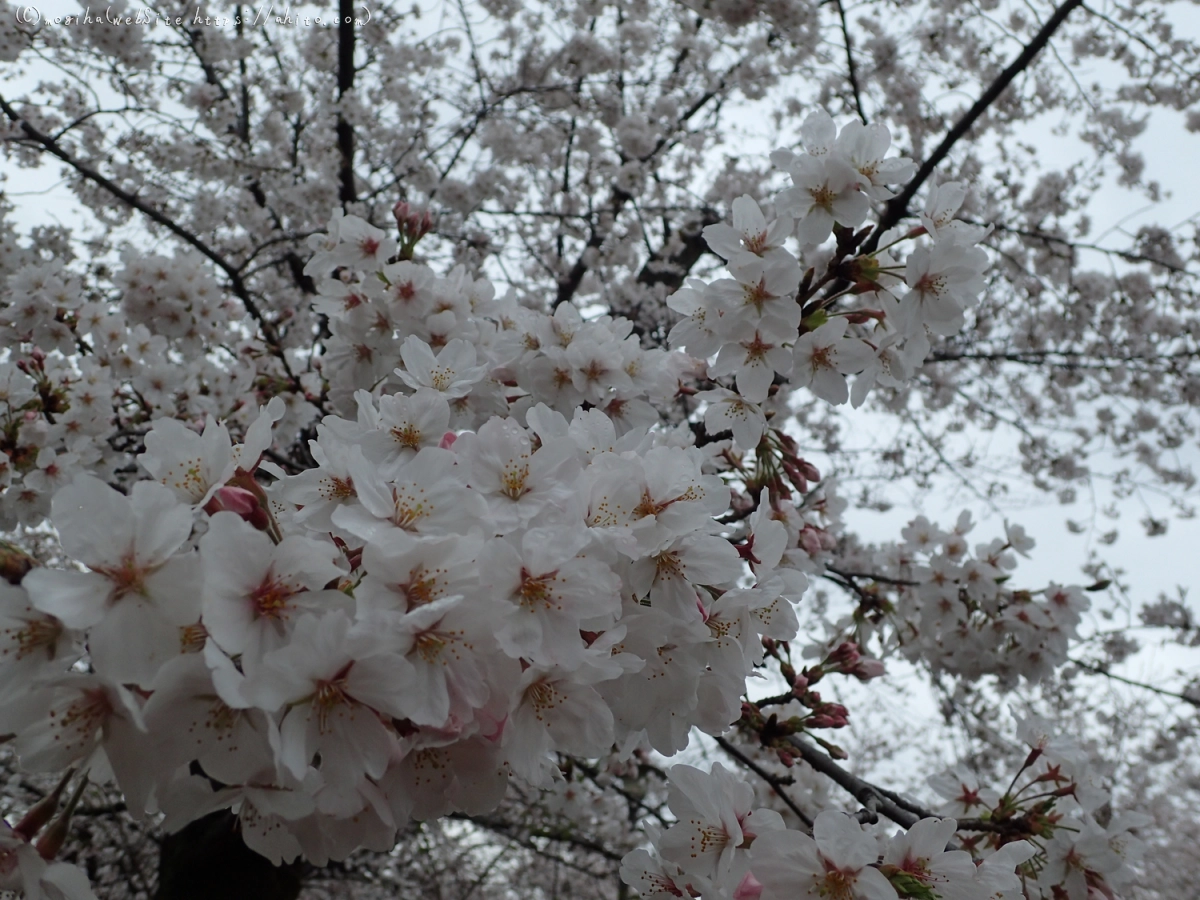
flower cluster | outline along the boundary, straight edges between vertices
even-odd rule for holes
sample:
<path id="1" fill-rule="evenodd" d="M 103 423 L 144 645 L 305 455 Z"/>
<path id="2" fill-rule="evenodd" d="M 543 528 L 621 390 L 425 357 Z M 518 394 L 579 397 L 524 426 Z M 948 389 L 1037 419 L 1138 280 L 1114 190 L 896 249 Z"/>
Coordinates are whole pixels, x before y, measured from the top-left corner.
<path id="1" fill-rule="evenodd" d="M 685 357 L 642 347 L 629 320 L 602 317 L 585 320 L 575 306 L 563 303 L 551 315 L 507 297 L 497 300 L 491 282 L 471 279 L 460 265 L 443 279 L 428 266 L 405 259 L 394 260 L 399 244 L 362 220 L 335 212 L 328 234 L 313 242 L 317 250 L 305 270 L 319 280 L 314 310 L 328 316 L 331 335 L 321 367 L 336 409 L 352 412 L 355 392 L 367 386 L 377 393 L 422 386 L 441 394 L 451 405 L 453 428 L 476 428 L 493 415 L 521 415 L 538 401 L 569 417 L 581 404 L 604 410 L 622 434 L 634 427 L 648 427 L 658 421 L 657 408 L 668 404 L 689 364 Z M 339 277 L 319 277 L 334 271 Z"/>
<path id="2" fill-rule="evenodd" d="M 794 185 L 773 198 L 778 217 L 768 221 L 757 202 L 745 195 L 733 203 L 733 225 L 708 225 L 703 234 L 712 250 L 726 260 L 730 277 L 707 284 L 695 278 L 668 300 L 672 309 L 686 317 L 671 330 L 670 343 L 709 363 L 706 374 L 718 384 L 700 397 L 720 410 L 709 424 L 725 423 L 743 450 L 753 450 L 766 430 L 768 418 L 784 408 L 787 392 L 802 387 L 830 403 L 862 405 L 873 386 L 898 387 L 908 380 L 930 352 L 928 333 L 943 335 L 961 330 L 965 313 L 982 289 L 987 256 L 976 244 L 988 232 L 953 220 L 966 195 L 965 184 L 949 182 L 930 193 L 920 228 L 885 232 L 878 251 L 854 255 L 869 230 L 853 231 L 866 220 L 871 200 L 891 197 L 886 185 L 907 181 L 914 168 L 908 159 L 885 158 L 891 139 L 885 126 L 851 122 L 838 134 L 827 113 L 812 113 L 802 130 L 807 152 L 776 151 L 771 160 L 790 174 Z M 793 233 L 800 239 L 802 257 L 819 255 L 818 245 L 837 235 L 836 253 L 819 279 L 784 244 Z M 914 247 L 903 262 L 893 258 L 894 247 L 927 235 L 932 243 Z M 832 313 L 833 302 L 846 295 L 858 295 L 863 307 Z M 856 375 L 852 391 L 846 377 Z"/>
<path id="3" fill-rule="evenodd" d="M 263 488 L 252 476 L 283 408 L 279 400 L 263 411 L 238 445 L 215 419 L 199 435 L 168 419 L 154 423 L 139 461 L 154 480 L 138 481 L 127 498 L 91 476 L 80 475 L 54 496 L 52 515 L 65 549 L 89 571 L 34 570 L 4 596 L 13 649 L 2 717 L 24 766 L 34 770 L 111 769 L 132 808 L 161 808 L 178 825 L 221 805 L 237 808 L 248 844 L 272 859 L 339 859 L 360 844 L 385 845 L 407 819 L 486 809 L 498 802 L 512 773 L 536 784 L 555 776 L 554 752 L 596 757 L 617 742 L 672 752 L 684 746 L 693 725 L 718 734 L 737 717 L 745 678 L 761 657 L 761 638 L 793 638 L 803 575 L 761 562 L 749 588 L 738 550 L 714 532 L 713 517 L 728 509 L 729 488 L 701 470 L 702 455 L 666 432 L 618 434 L 614 423 L 596 408 L 568 420 L 542 403 L 527 411 L 528 424 L 494 416 L 473 432 L 449 432 L 451 380 L 422 365 L 420 342 L 403 348 L 415 391 L 378 398 L 360 392 L 357 420 L 328 417 L 311 449 L 321 465 Z M 85 644 L 91 672 L 71 671 Z"/>
<path id="4" fill-rule="evenodd" d="M 978 817 L 991 824 L 993 831 L 972 835 L 963 845 L 986 852 L 1004 845 L 1005 835 L 1023 834 L 1034 850 L 1023 871 L 1027 896 L 1061 900 L 1090 900 L 1095 896 L 1112 897 L 1136 881 L 1136 866 L 1146 846 L 1132 831 L 1151 822 L 1149 817 L 1133 813 L 1111 815 L 1111 794 L 1100 786 L 1088 755 L 1076 742 L 1055 733 L 1049 722 L 1035 715 L 1020 720 L 1017 734 L 1031 749 L 1004 794 L 981 785 L 975 776 L 960 766 L 929 779 L 929 784 L 945 801 L 939 811 L 943 815 Z"/>
<path id="5" fill-rule="evenodd" d="M 321 352 L 281 344 L 275 324 L 261 318 L 262 338 L 247 337 L 197 257 L 124 259 L 120 303 L 88 299 L 58 267 L 27 267 L 12 278 L 2 324 L 22 350 L 0 365 L 0 430 L 6 519 L 36 524 L 48 513 L 76 570 L 22 567 L 0 594 L 0 724 L 25 768 L 78 780 L 114 778 L 132 811 L 160 814 L 170 830 L 220 808 L 236 811 L 245 843 L 272 861 L 343 859 L 357 847 L 388 848 L 407 821 L 492 810 L 514 778 L 541 787 L 560 779 L 562 758 L 683 750 L 693 729 L 719 736 L 742 717 L 747 677 L 777 661 L 806 711 L 796 729 L 842 727 L 849 711 L 809 689 L 825 673 L 878 677 L 857 619 L 797 678 L 780 650 L 798 636 L 796 609 L 810 576 L 830 573 L 844 504 L 785 432 L 788 392 L 805 386 L 825 401 L 862 403 L 873 385 L 900 386 L 929 351 L 928 333 L 948 334 L 981 286 L 980 232 L 951 221 L 965 193 L 952 183 L 933 192 L 920 229 L 882 236 L 883 250 L 859 253 L 868 206 L 911 173 L 908 160 L 886 159 L 887 129 L 850 124 L 839 134 L 822 114 L 805 124 L 806 155 L 776 154 L 795 184 L 778 196 L 772 222 L 748 196 L 734 202 L 733 223 L 704 232 L 732 276 L 709 285 L 695 280 L 669 300 L 686 317 L 670 332 L 674 351 L 643 347 L 629 320 L 504 296 L 460 265 L 443 278 L 412 254 L 431 218 L 398 206 L 400 238 L 337 210 L 303 271 L 317 288 L 312 310 L 329 330 Z M 944 845 L 955 823 L 926 821 L 884 849 L 840 812 L 821 813 L 813 839 L 788 830 L 730 773 L 675 767 L 672 808 L 681 821 L 662 836 L 661 857 L 629 861 L 630 882 L 666 894 L 914 896 L 947 878 L 964 900 L 1003 895 L 1020 852 L 1008 845 L 977 869 Z M 1050 589 L 1044 603 L 1000 587 L 1019 534 L 967 556 L 962 523 L 952 536 L 933 531 L 876 561 L 902 593 L 890 642 L 955 672 L 1032 671 L 1060 660 L 1081 607 L 1078 589 Z M 25 888 L 55 878 L 76 898 L 76 873 L 51 863 L 74 806 L 4 837 Z M 832 235 L 838 248 L 820 277 L 783 246 L 795 235 L 807 259 Z M 335 410 L 314 424 L 306 461 L 284 452 L 316 406 Z M 835 300 L 867 297 L 870 307 L 838 313 Z M 928 235 L 900 264 L 890 248 Z"/>
<path id="6" fill-rule="evenodd" d="M 767 808 L 754 808 L 754 790 L 717 762 L 708 772 L 683 764 L 670 769 L 671 790 L 670 808 L 678 820 L 664 832 L 650 831 L 654 852 L 635 850 L 623 859 L 621 877 L 649 900 L 664 900 L 669 897 L 732 898 L 739 900 L 781 900 L 798 897 L 808 900 L 897 900 L 902 897 L 966 900 L 1018 900 L 1023 897 L 1022 882 L 1013 869 L 1034 855 L 1034 847 L 1025 841 L 1009 842 L 977 863 L 969 852 L 947 848 L 959 825 L 955 819 L 924 818 L 890 838 L 882 839 L 863 829 L 854 817 L 835 810 L 825 810 L 816 817 L 810 835 L 787 827 L 779 814 Z"/>
<path id="7" fill-rule="evenodd" d="M 863 555 L 862 565 L 878 578 L 871 587 L 888 614 L 876 623 L 886 646 L 897 648 L 910 659 L 922 659 L 934 669 L 970 679 L 993 674 L 1009 684 L 1023 677 L 1034 682 L 1046 677 L 1066 661 L 1069 641 L 1078 637 L 1077 628 L 1091 603 L 1082 587 L 1052 584 L 1039 590 L 1021 590 L 1010 585 L 1017 554 L 1027 555 L 1034 543 L 1019 525 L 1009 525 L 1005 537 L 976 545 L 972 553 L 966 536 L 975 527 L 965 511 L 951 530 L 944 531 L 923 517 L 914 518 L 902 532 L 903 542 Z M 863 632 L 866 623 L 849 615 L 835 629 Z"/>

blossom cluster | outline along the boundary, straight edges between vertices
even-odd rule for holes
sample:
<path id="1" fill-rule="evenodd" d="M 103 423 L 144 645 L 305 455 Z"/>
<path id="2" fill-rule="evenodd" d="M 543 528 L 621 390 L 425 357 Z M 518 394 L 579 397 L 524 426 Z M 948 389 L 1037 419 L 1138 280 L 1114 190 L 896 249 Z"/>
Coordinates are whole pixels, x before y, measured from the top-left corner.
<path id="1" fill-rule="evenodd" d="M 804 387 L 828 403 L 862 405 L 873 386 L 897 387 L 905 383 L 930 352 L 929 334 L 948 335 L 961 329 L 966 311 L 982 291 L 987 254 L 975 245 L 988 232 L 953 219 L 966 196 L 966 185 L 954 181 L 931 191 L 918 229 L 892 229 L 881 236 L 881 250 L 857 258 L 852 254 L 867 233 L 853 231 L 867 219 L 871 201 L 892 197 L 887 185 L 907 181 L 914 169 L 909 159 L 885 158 L 891 139 L 885 126 L 851 122 L 838 133 L 827 113 L 811 114 L 802 130 L 807 152 L 776 151 L 771 160 L 790 174 L 793 184 L 773 198 L 778 217 L 768 221 L 758 204 L 746 195 L 733 202 L 733 225 L 708 225 L 703 234 L 712 250 L 727 261 L 728 277 L 708 284 L 696 278 L 667 300 L 672 309 L 686 317 L 671 330 L 670 344 L 709 362 L 708 378 L 732 380 L 700 396 L 718 409 L 706 422 L 732 428 L 738 445 L 753 451 L 766 428 L 768 416 L 783 408 L 788 391 Z M 821 279 L 812 267 L 805 273 L 800 258 L 818 258 L 831 234 L 839 243 Z M 891 257 L 892 247 L 924 236 L 931 242 L 914 247 L 902 263 Z M 832 302 L 847 295 L 857 295 L 863 307 L 831 313 Z M 784 242 L 795 233 L 801 243 L 799 259 Z M 846 377 L 856 375 L 852 391 Z"/>
<path id="2" fill-rule="evenodd" d="M 1049 721 L 1032 714 L 1018 721 L 1017 736 L 1030 748 L 1027 757 L 1003 793 L 984 785 L 966 767 L 958 766 L 929 779 L 929 785 L 945 801 L 938 811 L 941 815 L 976 817 L 993 824 L 994 831 L 977 834 L 963 842 L 986 853 L 1000 844 L 1005 830 L 1026 833 L 1034 851 L 1024 869 L 1026 896 L 1073 900 L 1088 900 L 1096 896 L 1112 897 L 1136 881 L 1136 866 L 1145 851 L 1145 843 L 1132 831 L 1150 823 L 1149 817 L 1134 813 L 1111 814 L 1112 794 L 1103 786 L 1089 755 L 1076 741 L 1057 733 Z"/>
<path id="3" fill-rule="evenodd" d="M 864 830 L 855 817 L 829 808 L 816 816 L 810 834 L 786 826 L 780 814 L 766 807 L 755 808 L 753 788 L 718 762 L 708 772 L 682 763 L 671 768 L 671 810 L 678 820 L 664 831 L 650 830 L 653 852 L 639 848 L 624 858 L 621 877 L 649 900 L 665 900 L 669 897 L 732 898 L 739 900 L 780 900 L 797 897 L 807 900 L 896 900 L 900 897 L 940 897 L 952 900 L 1017 900 L 1024 897 L 1015 867 L 1034 855 L 1034 848 L 1025 840 L 1008 843 L 977 864 L 969 852 L 947 848 L 959 825 L 954 818 L 924 818 L 890 838 Z"/>
<path id="4" fill-rule="evenodd" d="M 708 772 L 683 763 L 670 769 L 670 809 L 677 820 L 667 828 L 646 827 L 651 849 L 636 849 L 623 859 L 621 877 L 649 900 L 680 896 L 766 900 L 790 897 L 849 900 L 897 900 L 903 898 L 966 900 L 1086 900 L 1098 896 L 1111 897 L 1132 883 L 1145 845 L 1131 830 L 1148 823 L 1148 817 L 1125 813 L 1099 821 L 1096 814 L 1113 799 L 1099 784 L 1086 752 L 1071 740 L 1055 734 L 1046 720 L 1031 715 L 1018 722 L 1018 736 L 1029 746 L 1029 754 L 1004 794 L 981 785 L 971 772 L 960 766 L 928 780 L 931 788 L 945 801 L 933 816 L 922 817 L 892 836 L 862 827 L 863 817 L 828 809 L 818 814 L 808 832 L 788 827 L 780 813 L 756 803 L 754 789 L 718 762 Z"/>
<path id="5" fill-rule="evenodd" d="M 118 303 L 84 295 L 82 285 L 57 262 L 28 264 L 9 277 L 0 327 L 10 355 L 0 365 L 0 525 L 7 530 L 17 525 L 36 526 L 47 518 L 53 493 L 82 471 L 121 481 L 136 467 L 133 456 L 150 420 L 167 417 L 202 426 L 207 414 L 239 423 L 256 405 L 255 365 L 238 348 L 259 352 L 241 334 L 228 298 L 195 256 L 140 258 L 129 252 L 114 279 L 122 292 Z"/>
<path id="6" fill-rule="evenodd" d="M 585 320 L 576 306 L 562 303 L 550 314 L 520 302 L 514 295 L 497 299 L 491 282 L 471 278 L 460 265 L 443 279 L 428 266 L 406 259 L 394 260 L 401 243 L 366 222 L 335 210 L 327 234 L 312 240 L 316 251 L 304 270 L 315 278 L 331 271 L 339 276 L 320 278 L 314 310 L 328 317 L 331 335 L 320 367 L 336 410 L 353 412 L 356 392 L 364 388 L 387 393 L 422 386 L 438 392 L 450 402 L 452 428 L 475 428 L 493 415 L 521 415 L 537 401 L 569 417 L 581 404 L 603 410 L 622 434 L 634 427 L 649 427 L 660 419 L 655 407 L 667 406 L 690 363 L 684 356 L 641 346 L 629 320 L 604 316 Z"/>
<path id="7" fill-rule="evenodd" d="M 197 258 L 125 260 L 120 306 L 89 298 L 57 267 L 26 268 L 8 284 L 28 300 L 5 307 L 2 324 L 25 350 L 0 366 L 6 515 L 32 525 L 48 512 L 75 569 L 32 568 L 0 586 L 0 725 L 27 770 L 117 782 L 131 811 L 158 815 L 171 830 L 216 809 L 234 809 L 246 844 L 272 861 L 343 859 L 357 847 L 388 848 L 407 821 L 493 809 L 513 777 L 539 787 L 559 780 L 562 757 L 684 749 L 693 729 L 719 736 L 742 716 L 746 680 L 799 631 L 795 603 L 834 558 L 843 504 L 784 431 L 787 392 L 805 387 L 828 402 L 861 404 L 873 385 L 899 386 L 928 353 L 929 336 L 955 329 L 981 285 L 980 232 L 951 221 L 965 191 L 953 183 L 933 191 L 920 229 L 883 236 L 883 250 L 855 257 L 869 205 L 912 172 L 908 160 L 886 159 L 887 129 L 850 124 L 840 133 L 820 114 L 805 124 L 806 155 L 776 154 L 795 184 L 777 197 L 771 223 L 748 196 L 734 202 L 734 226 L 713 226 L 704 234 L 733 277 L 707 285 L 696 280 L 669 300 L 686 318 L 670 333 L 674 351 L 643 347 L 626 318 L 584 315 L 569 302 L 547 311 L 456 268 L 445 278 L 411 257 L 429 219 L 398 208 L 400 238 L 337 210 L 304 269 L 329 336 L 319 354 L 247 337 Z M 804 882 L 813 860 L 871 898 L 890 897 L 900 870 L 917 879 L 945 863 L 969 893 L 1012 877 L 1012 850 L 975 871 L 931 848 L 947 823 L 927 823 L 879 869 L 865 833 L 839 813 L 822 813 L 815 844 L 745 805 L 746 788 L 717 773 L 720 798 L 679 767 L 678 826 L 668 832 L 655 876 L 748 897 Z M 897 607 L 897 643 L 945 668 L 976 674 L 1058 657 L 1078 595 L 1065 588 L 1042 605 L 998 588 L 1012 538 L 967 560 L 941 532 L 927 540 L 928 583 Z M 13 831 L 5 878 L 76 882 L 48 860 L 73 806 L 52 822 L 41 814 Z M 333 408 L 314 428 L 309 467 L 276 449 L 292 442 L 305 403 Z M 882 669 L 848 644 L 828 656 L 829 669 L 871 678 Z M 809 728 L 845 725 L 846 711 L 801 690 Z M 795 234 L 807 259 L 832 235 L 840 247 L 819 278 L 783 245 Z M 659 413 L 676 402 L 710 431 L 702 444 L 690 424 Z M 871 307 L 834 313 L 833 301 L 854 294 Z M 901 266 L 889 248 L 926 236 Z M 925 579 L 907 555 L 897 578 Z M 952 600 L 966 611 L 936 612 Z"/>
<path id="8" fill-rule="evenodd" d="M 991 674 L 1010 684 L 1021 678 L 1039 682 L 1066 662 L 1069 642 L 1078 637 L 1077 629 L 1091 604 L 1084 587 L 1053 584 L 1037 590 L 1020 589 L 1010 584 L 1019 554 L 1026 557 L 1035 544 L 1019 525 L 1008 524 L 1005 537 L 970 546 L 966 537 L 974 527 L 969 513 L 963 512 L 951 530 L 943 530 L 922 516 L 911 521 L 902 531 L 902 542 L 858 555 L 857 563 L 874 575 L 872 591 L 886 605 L 887 615 L 873 625 L 850 614 L 832 627 L 833 634 L 853 633 L 864 643 L 877 634 L 887 649 L 897 649 L 911 660 L 922 660 L 936 672 L 943 671 L 970 680 Z"/>
<path id="9" fill-rule="evenodd" d="M 800 572 L 764 568 L 743 588 L 744 563 L 732 544 L 713 533 L 713 516 L 727 509 L 729 492 L 719 478 L 702 473 L 700 452 L 671 442 L 672 432 L 618 434 L 599 409 L 567 419 L 541 403 L 528 412 L 528 426 L 494 416 L 474 432 L 448 432 L 449 401 L 423 384 L 409 395 L 360 396 L 357 421 L 328 417 L 312 447 L 319 466 L 263 489 L 252 477 L 283 406 L 269 404 L 238 445 L 215 419 L 198 435 L 172 419 L 155 422 L 140 460 L 153 479 L 137 482 L 127 498 L 92 476 L 80 475 L 54 496 L 52 515 L 66 551 L 89 571 L 34 570 L 5 593 L 5 695 L 0 716 L 25 767 L 37 771 L 110 768 L 132 809 L 159 809 L 179 825 L 216 807 L 235 806 L 247 844 L 273 860 L 342 858 L 358 845 L 389 846 L 398 825 L 455 811 L 483 811 L 499 801 L 512 774 L 536 784 L 555 777 L 555 752 L 596 757 L 616 743 L 648 743 L 667 754 L 683 747 L 693 726 L 719 734 L 737 717 L 744 680 L 760 657 L 762 636 L 788 640 L 797 629 L 792 605 L 805 586 Z M 73 668 L 85 645 L 91 671 Z"/>

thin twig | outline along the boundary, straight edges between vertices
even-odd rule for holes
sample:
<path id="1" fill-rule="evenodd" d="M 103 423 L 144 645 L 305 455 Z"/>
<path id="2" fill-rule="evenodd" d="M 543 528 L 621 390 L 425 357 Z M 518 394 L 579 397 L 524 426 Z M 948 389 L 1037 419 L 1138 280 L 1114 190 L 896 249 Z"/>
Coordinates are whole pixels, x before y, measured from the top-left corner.
<path id="1" fill-rule="evenodd" d="M 1069 658 L 1070 662 L 1088 671 L 1128 685 L 1140 688 L 1164 696 L 1180 700 L 1200 709 L 1200 699 L 1145 683 L 1130 679 L 1112 672 L 1100 666 L 1081 660 Z"/>
<path id="2" fill-rule="evenodd" d="M 860 90 L 852 47 L 852 43 L 849 33 L 846 17 L 842 0 L 835 0 L 843 36 L 848 68 L 848 77 L 859 118 L 867 125 L 868 121 L 861 101 Z"/>
<path id="3" fill-rule="evenodd" d="M 975 103 L 955 124 L 900 194 L 888 202 L 880 222 L 863 246 L 861 253 L 869 254 L 875 250 L 883 233 L 907 216 L 909 204 L 917 192 L 954 147 L 970 130 L 975 123 L 1021 72 L 1029 66 L 1073 10 L 1082 5 L 1083 0 L 1065 0 L 1013 62 L 1002 71 Z"/>
<path id="4" fill-rule="evenodd" d="M 795 802 L 783 788 L 785 781 L 767 771 L 727 740 L 719 736 L 714 739 L 725 752 L 751 770 L 766 782 L 774 792 L 803 823 L 807 828 L 812 829 L 813 821 Z"/>

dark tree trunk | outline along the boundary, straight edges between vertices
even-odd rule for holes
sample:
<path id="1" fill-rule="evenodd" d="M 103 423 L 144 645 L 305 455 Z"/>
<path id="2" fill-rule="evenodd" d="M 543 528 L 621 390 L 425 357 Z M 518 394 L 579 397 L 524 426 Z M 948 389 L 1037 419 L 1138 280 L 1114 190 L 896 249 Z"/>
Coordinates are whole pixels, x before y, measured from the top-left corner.
<path id="1" fill-rule="evenodd" d="M 295 900 L 300 891 L 301 879 L 297 865 L 275 867 L 265 858 L 246 847 L 241 838 L 235 815 L 225 809 L 194 821 L 177 833 L 166 836 L 161 846 L 158 887 L 154 900 Z"/>

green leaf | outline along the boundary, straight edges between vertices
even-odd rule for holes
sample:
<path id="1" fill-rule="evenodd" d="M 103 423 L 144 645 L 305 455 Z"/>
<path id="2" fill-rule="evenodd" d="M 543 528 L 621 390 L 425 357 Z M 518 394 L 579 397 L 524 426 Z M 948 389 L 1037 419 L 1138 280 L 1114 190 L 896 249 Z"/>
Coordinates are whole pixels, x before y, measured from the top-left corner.
<path id="1" fill-rule="evenodd" d="M 898 894 L 904 897 L 911 897 L 920 900 L 940 900 L 940 895 L 933 891 L 928 885 L 908 872 L 896 871 L 889 874 L 885 873 Z"/>

